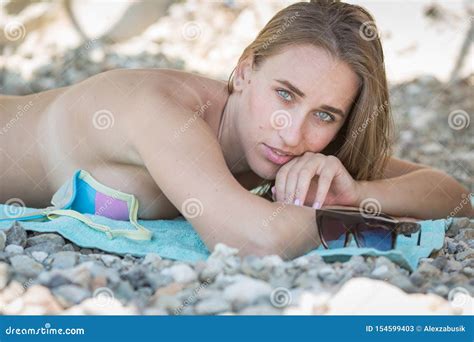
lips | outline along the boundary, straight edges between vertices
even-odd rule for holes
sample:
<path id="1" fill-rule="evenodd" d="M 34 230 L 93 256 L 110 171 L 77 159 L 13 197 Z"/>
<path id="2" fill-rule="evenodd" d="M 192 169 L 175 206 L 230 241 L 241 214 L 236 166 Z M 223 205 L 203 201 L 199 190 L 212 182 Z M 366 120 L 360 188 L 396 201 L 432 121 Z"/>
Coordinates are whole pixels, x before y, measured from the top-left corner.
<path id="1" fill-rule="evenodd" d="M 267 159 L 274 163 L 274 164 L 281 165 L 286 163 L 294 157 L 293 155 L 283 155 L 277 150 L 265 144 L 263 144 L 264 148 L 265 156 L 266 154 Z"/>

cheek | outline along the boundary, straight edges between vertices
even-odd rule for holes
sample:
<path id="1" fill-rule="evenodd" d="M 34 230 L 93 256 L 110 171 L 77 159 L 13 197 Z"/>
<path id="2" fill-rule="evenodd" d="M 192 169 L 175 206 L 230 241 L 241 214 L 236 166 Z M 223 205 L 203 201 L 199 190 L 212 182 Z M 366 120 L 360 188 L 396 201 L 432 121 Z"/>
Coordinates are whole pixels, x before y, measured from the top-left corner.
<path id="1" fill-rule="evenodd" d="M 320 127 L 313 127 L 308 131 L 306 135 L 305 140 L 307 144 L 307 150 L 312 151 L 318 152 L 324 149 L 332 140 L 336 135 L 337 137 L 338 132 L 331 128 L 322 126 Z"/>

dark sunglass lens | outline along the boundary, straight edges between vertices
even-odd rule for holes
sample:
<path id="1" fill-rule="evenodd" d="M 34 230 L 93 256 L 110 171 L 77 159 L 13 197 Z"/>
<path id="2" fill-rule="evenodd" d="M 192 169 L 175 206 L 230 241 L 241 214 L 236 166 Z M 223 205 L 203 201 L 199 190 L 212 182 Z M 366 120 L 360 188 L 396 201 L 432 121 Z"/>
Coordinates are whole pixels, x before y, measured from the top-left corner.
<path id="1" fill-rule="evenodd" d="M 322 219 L 322 223 L 320 228 L 321 234 L 325 240 L 327 244 L 330 249 L 335 248 L 340 248 L 344 247 L 345 240 L 347 231 L 340 219 L 324 216 Z"/>
<path id="2" fill-rule="evenodd" d="M 355 230 L 355 234 L 359 243 L 360 247 L 374 248 L 383 251 L 387 251 L 392 249 L 393 241 L 393 235 L 390 229 L 388 229 L 379 224 L 379 226 L 375 225 L 368 226 L 364 224 L 359 224 Z"/>

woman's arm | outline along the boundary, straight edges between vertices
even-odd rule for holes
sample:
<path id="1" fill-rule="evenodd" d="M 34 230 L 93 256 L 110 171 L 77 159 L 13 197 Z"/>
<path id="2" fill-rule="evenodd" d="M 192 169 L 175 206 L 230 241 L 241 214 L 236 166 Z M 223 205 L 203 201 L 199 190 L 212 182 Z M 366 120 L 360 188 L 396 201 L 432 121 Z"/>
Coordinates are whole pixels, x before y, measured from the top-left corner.
<path id="1" fill-rule="evenodd" d="M 156 92 L 141 91 L 141 96 L 147 97 L 146 103 L 137 113 L 135 117 L 129 116 L 128 131 L 129 138 L 153 178 L 163 193 L 193 226 L 210 250 L 219 242 L 239 248 L 241 255 L 252 254 L 256 255 L 277 254 L 285 258 L 294 258 L 318 246 L 319 242 L 315 221 L 315 211 L 311 208 L 270 202 L 247 191 L 235 180 L 226 164 L 220 147 L 207 124 L 200 118 L 193 117 L 192 111 L 187 111 L 171 100 L 157 97 Z"/>
<path id="2" fill-rule="evenodd" d="M 372 181 L 359 181 L 360 195 L 355 205 L 359 206 L 364 199 L 373 198 L 379 202 L 383 212 L 398 216 L 407 216 L 422 219 L 431 219 L 444 218 L 448 216 L 473 216 L 469 191 L 453 178 L 442 171 L 421 165 L 400 160 L 392 157 L 387 166 L 383 179 Z"/>

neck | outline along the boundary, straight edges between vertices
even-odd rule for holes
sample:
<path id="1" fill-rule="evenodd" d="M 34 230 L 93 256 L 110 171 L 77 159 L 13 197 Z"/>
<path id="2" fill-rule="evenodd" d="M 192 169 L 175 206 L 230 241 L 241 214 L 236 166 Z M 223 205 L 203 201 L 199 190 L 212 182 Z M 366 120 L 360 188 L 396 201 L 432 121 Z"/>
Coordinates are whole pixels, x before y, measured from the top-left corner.
<path id="1" fill-rule="evenodd" d="M 233 175 L 246 172 L 250 170 L 250 168 L 245 157 L 241 142 L 238 135 L 237 128 L 237 122 L 239 110 L 238 109 L 238 96 L 234 93 L 230 95 L 227 95 L 227 99 L 221 112 L 220 121 L 217 138 L 221 146 L 226 163 Z"/>

